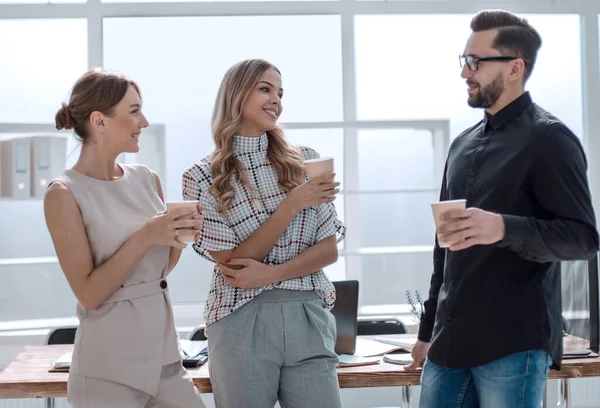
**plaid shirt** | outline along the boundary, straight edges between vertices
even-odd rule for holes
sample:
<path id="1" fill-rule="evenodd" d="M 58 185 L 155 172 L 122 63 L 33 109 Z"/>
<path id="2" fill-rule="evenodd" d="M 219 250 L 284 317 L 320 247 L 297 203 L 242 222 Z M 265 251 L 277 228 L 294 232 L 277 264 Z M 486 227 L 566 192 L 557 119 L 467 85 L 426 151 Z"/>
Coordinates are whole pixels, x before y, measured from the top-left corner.
<path id="1" fill-rule="evenodd" d="M 260 137 L 234 137 L 234 155 L 248 168 L 248 181 L 258 189 L 259 194 L 250 192 L 232 179 L 235 196 L 226 215 L 217 211 L 217 201 L 208 191 L 213 181 L 210 156 L 186 170 L 183 176 L 183 197 L 187 200 L 199 200 L 203 207 L 204 224 L 201 237 L 193 246 L 196 252 L 208 260 L 214 262 L 209 252 L 234 249 L 250 237 L 273 213 L 287 195 L 286 191 L 279 185 L 277 175 L 267 159 L 268 138 L 266 134 Z M 276 288 L 291 290 L 315 290 L 323 302 L 323 306 L 328 309 L 332 308 L 335 302 L 335 289 L 322 270 L 318 271 L 306 276 L 275 283 L 260 288 L 242 289 L 234 287 L 226 283 L 217 264 L 215 264 L 204 314 L 205 322 L 207 326 L 231 313 L 264 291 Z M 305 250 L 326 238 L 336 234 L 338 242 L 345 237 L 345 226 L 339 221 L 333 204 L 322 204 L 303 210 L 294 218 L 263 262 L 269 265 L 282 264 L 292 259 Z M 312 148 L 299 147 L 302 161 L 320 157 Z"/>

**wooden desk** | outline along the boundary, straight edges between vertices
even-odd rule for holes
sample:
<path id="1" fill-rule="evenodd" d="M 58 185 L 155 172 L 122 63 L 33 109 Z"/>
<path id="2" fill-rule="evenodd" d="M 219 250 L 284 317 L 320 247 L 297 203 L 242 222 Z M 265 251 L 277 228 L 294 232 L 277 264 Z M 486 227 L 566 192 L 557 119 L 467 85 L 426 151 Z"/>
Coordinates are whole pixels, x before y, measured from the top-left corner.
<path id="1" fill-rule="evenodd" d="M 27 346 L 19 353 L 15 359 L 0 375 L 0 398 L 27 398 L 66 397 L 68 373 L 49 373 L 48 370 L 60 356 L 72 350 L 73 345 L 54 345 L 52 346 Z M 405 372 L 401 366 L 382 362 L 377 365 L 342 368 L 338 369 L 338 377 L 341 388 L 354 388 L 416 385 L 420 384 L 420 371 L 412 372 Z M 549 379 L 593 377 L 600 376 L 600 358 L 564 359 L 561 371 L 550 371 Z M 188 370 L 191 375 L 198 390 L 203 393 L 212 392 L 208 371 L 209 362 L 201 367 Z M 579 340 L 565 341 L 565 350 L 580 348 L 586 343 Z"/>

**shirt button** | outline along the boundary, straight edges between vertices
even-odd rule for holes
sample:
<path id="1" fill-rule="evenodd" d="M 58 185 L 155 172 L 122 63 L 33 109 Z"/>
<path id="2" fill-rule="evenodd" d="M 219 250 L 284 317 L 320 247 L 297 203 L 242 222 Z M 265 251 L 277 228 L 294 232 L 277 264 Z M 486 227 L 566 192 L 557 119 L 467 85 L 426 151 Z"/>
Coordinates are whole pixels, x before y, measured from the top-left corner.
<path id="1" fill-rule="evenodd" d="M 166 289 L 168 285 L 167 284 L 166 280 L 161 280 L 160 285 L 160 286 L 162 289 Z"/>
<path id="2" fill-rule="evenodd" d="M 475 177 L 477 173 L 475 172 L 477 171 L 472 171 L 470 174 L 471 177 Z"/>

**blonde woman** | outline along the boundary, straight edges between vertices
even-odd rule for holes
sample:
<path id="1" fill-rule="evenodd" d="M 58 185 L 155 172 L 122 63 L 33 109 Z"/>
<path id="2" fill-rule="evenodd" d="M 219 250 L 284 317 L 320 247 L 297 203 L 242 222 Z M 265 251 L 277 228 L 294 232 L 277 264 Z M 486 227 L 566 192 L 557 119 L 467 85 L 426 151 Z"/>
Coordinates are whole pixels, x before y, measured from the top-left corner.
<path id="1" fill-rule="evenodd" d="M 338 382 L 335 368 L 338 360 L 334 350 L 336 334 L 334 317 L 329 311 L 335 301 L 335 289 L 321 269 L 337 261 L 337 243 L 345 235 L 345 227 L 338 221 L 333 202 L 338 191 L 333 173 L 306 182 L 302 161 L 318 157 L 316 151 L 304 147 L 296 149 L 287 143 L 277 121 L 282 111 L 282 79 L 278 69 L 266 61 L 254 59 L 240 62 L 227 71 L 219 89 L 212 120 L 215 151 L 183 174 L 183 194 L 186 199 L 200 200 L 203 208 L 204 224 L 201 237 L 193 246 L 198 254 L 216 263 L 204 314 L 209 341 L 210 373 L 217 408 L 273 407 L 278 400 L 282 408 L 341 407 Z"/>

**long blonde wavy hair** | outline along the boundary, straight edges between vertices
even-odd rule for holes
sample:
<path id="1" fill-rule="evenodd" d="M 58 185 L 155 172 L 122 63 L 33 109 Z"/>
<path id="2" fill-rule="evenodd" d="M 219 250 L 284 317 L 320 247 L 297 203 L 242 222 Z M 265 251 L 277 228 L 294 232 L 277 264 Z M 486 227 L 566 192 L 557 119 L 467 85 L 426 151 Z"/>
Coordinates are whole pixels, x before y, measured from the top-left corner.
<path id="1" fill-rule="evenodd" d="M 241 128 L 242 118 L 242 109 L 248 97 L 266 70 L 273 69 L 281 73 L 273 64 L 261 59 L 251 59 L 242 61 L 234 65 L 226 72 L 219 88 L 212 116 L 212 131 L 215 147 L 211 160 L 211 169 L 213 177 L 213 183 L 211 187 L 211 194 L 217 199 L 219 212 L 224 213 L 228 210 L 235 196 L 232 184 L 232 177 L 243 186 L 257 195 L 256 189 L 248 182 L 247 169 L 245 165 L 234 156 L 233 147 L 234 137 Z M 286 142 L 282 128 L 278 126 L 271 130 L 267 130 L 268 142 L 267 159 L 277 174 L 279 184 L 288 192 L 303 182 L 304 174 L 299 152 Z"/>

